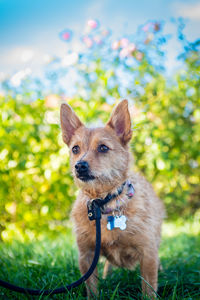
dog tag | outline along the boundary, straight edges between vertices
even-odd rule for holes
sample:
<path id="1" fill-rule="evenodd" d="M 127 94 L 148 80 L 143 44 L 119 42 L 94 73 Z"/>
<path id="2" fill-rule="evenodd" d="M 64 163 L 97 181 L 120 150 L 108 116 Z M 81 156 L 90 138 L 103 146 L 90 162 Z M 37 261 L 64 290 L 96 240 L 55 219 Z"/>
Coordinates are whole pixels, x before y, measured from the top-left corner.
<path id="1" fill-rule="evenodd" d="M 115 228 L 120 228 L 120 230 L 125 230 L 126 228 L 126 216 L 122 215 L 123 216 L 116 216 L 114 217 L 115 219 L 115 223 L 114 221 Z"/>
<path id="2" fill-rule="evenodd" d="M 114 227 L 114 216 L 108 216 L 107 219 L 108 224 L 107 222 L 107 228 L 108 230 L 112 230 Z"/>
<path id="3" fill-rule="evenodd" d="M 108 216 L 107 221 L 108 221 L 107 225 L 107 229 L 110 230 L 114 229 L 115 228 L 119 228 L 121 230 L 125 230 L 126 228 L 126 220 L 127 220 L 126 216 L 122 215 L 123 216 Z"/>

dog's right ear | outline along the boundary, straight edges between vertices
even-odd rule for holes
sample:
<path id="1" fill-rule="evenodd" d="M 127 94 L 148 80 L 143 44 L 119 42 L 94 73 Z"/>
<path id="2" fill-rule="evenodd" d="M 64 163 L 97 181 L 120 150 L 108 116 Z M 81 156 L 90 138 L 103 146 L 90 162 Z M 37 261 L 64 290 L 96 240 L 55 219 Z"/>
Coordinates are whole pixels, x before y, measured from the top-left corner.
<path id="1" fill-rule="evenodd" d="M 60 113 L 61 125 L 63 141 L 68 145 L 69 145 L 71 139 L 77 129 L 81 126 L 83 126 L 83 125 L 72 109 L 68 104 L 62 104 L 61 106 Z"/>

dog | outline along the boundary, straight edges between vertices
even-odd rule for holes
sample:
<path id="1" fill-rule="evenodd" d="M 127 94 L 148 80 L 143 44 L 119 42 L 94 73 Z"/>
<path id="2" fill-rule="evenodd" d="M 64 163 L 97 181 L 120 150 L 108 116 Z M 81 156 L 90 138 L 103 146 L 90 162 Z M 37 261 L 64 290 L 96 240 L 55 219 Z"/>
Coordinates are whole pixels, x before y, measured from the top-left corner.
<path id="1" fill-rule="evenodd" d="M 81 189 L 72 209 L 72 215 L 75 225 L 75 230 L 79 254 L 79 266 L 82 274 L 86 273 L 90 266 L 94 255 L 96 235 L 95 232 L 95 222 L 91 222 L 88 218 L 87 211 L 87 202 L 97 198 L 104 199 L 109 195 L 112 195 L 111 200 L 102 207 L 102 215 L 101 228 L 102 232 L 101 255 L 107 259 L 104 268 L 104 277 L 108 273 L 112 266 L 122 267 L 132 270 L 139 261 L 142 281 L 142 293 L 150 297 L 154 297 L 157 287 L 157 280 L 159 263 L 158 252 L 161 236 L 161 226 L 164 215 L 164 207 L 161 201 L 156 195 L 150 183 L 145 180 L 144 177 L 137 173 L 130 172 L 131 157 L 128 145 L 131 139 L 132 135 L 130 114 L 128 108 L 128 100 L 123 100 L 114 109 L 108 122 L 104 127 L 94 128 L 86 128 L 68 104 L 62 104 L 60 113 L 62 134 L 63 140 L 68 146 L 70 151 L 70 163 L 73 176 L 76 184 Z M 97 283 L 98 285 L 97 267 L 86 283 L 88 297 L 98 295 Z"/>

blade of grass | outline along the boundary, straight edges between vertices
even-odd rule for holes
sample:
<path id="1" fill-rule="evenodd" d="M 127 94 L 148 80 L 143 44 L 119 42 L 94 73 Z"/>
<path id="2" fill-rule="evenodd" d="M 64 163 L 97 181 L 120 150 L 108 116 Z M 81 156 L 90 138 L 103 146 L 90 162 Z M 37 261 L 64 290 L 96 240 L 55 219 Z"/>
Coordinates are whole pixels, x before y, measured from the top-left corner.
<path id="1" fill-rule="evenodd" d="M 151 288 L 158 298 L 160 298 L 160 297 L 150 284 L 140 275 L 137 275 Z"/>
<path id="2" fill-rule="evenodd" d="M 119 287 L 120 283 L 121 282 L 119 282 L 116 287 L 110 299 L 110 300 L 114 300 L 115 295 Z"/>

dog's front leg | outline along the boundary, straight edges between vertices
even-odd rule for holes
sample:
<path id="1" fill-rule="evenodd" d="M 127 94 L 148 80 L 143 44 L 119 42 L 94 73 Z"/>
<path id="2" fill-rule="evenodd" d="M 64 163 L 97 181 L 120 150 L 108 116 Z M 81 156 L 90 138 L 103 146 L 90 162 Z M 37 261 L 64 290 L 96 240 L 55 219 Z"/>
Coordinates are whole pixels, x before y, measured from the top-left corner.
<path id="1" fill-rule="evenodd" d="M 143 280 L 142 278 L 142 289 L 143 295 L 147 295 L 151 298 L 156 298 L 156 294 L 155 293 L 157 290 L 157 286 L 158 266 L 158 256 L 157 249 L 153 249 L 153 252 L 151 248 L 151 250 L 145 249 L 144 253 L 140 261 L 140 268 L 141 276 L 145 279 Z"/>
<path id="2" fill-rule="evenodd" d="M 88 298 L 94 297 L 98 296 L 98 291 L 97 287 L 98 281 L 97 275 L 98 277 L 97 271 L 97 267 L 96 267 L 93 273 L 86 282 L 86 285 Z M 82 274 L 83 275 L 87 272 L 92 262 L 94 256 L 94 252 L 90 251 L 89 251 L 85 253 L 79 253 L 79 267 Z"/>
<path id="3" fill-rule="evenodd" d="M 105 279 L 106 278 L 108 274 L 110 274 L 112 270 L 112 266 L 110 262 L 107 260 L 106 260 L 103 271 L 103 279 Z"/>

